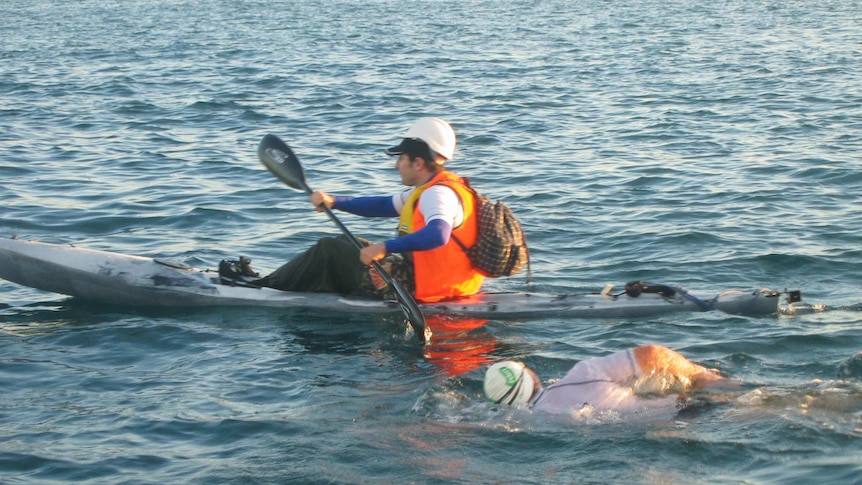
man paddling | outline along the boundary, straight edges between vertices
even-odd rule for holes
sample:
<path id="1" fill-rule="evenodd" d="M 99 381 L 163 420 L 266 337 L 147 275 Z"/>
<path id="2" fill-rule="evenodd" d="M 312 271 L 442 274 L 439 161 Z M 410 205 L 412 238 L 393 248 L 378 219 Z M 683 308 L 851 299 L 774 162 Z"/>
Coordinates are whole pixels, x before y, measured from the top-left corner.
<path id="1" fill-rule="evenodd" d="M 683 394 L 713 384 L 729 382 L 713 371 L 691 362 L 682 355 L 666 347 L 655 345 L 645 345 L 597 358 L 588 359 L 577 363 L 563 378 L 544 388 L 535 372 L 520 362 L 506 361 L 496 363 L 487 370 L 484 381 L 484 392 L 493 403 L 509 405 L 517 404 L 528 405 L 533 411 L 560 414 L 570 414 L 583 411 L 602 412 L 606 411 L 633 412 L 659 408 L 674 408 Z"/>
<path id="2" fill-rule="evenodd" d="M 377 260 L 419 301 L 430 302 L 479 293 L 484 278 L 472 265 L 465 252 L 452 236 L 456 236 L 468 248 L 475 243 L 477 232 L 474 197 L 462 179 L 444 168 L 444 164 L 453 158 L 456 142 L 455 132 L 448 123 L 438 118 L 419 118 L 401 138 L 401 143 L 384 151 L 389 155 L 398 157 L 395 164 L 404 185 L 412 187 L 407 191 L 391 196 L 352 197 L 331 195 L 321 191 L 314 191 L 309 198 L 318 211 L 324 206 L 367 217 L 399 217 L 398 237 L 367 245 L 359 250 L 345 237 L 324 237 L 305 252 L 253 284 L 287 291 L 322 292 L 384 296 L 384 284 L 368 265 Z"/>

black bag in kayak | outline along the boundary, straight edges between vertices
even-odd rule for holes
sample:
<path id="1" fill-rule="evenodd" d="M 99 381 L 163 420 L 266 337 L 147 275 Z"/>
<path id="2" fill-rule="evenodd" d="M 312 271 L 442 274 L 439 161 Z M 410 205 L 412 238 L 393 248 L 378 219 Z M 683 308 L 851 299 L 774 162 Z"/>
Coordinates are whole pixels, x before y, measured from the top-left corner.
<path id="1" fill-rule="evenodd" d="M 669 298 L 673 297 L 677 292 L 671 286 L 650 283 L 642 281 L 631 281 L 625 284 L 625 294 L 631 297 L 637 297 L 644 293 L 657 293 L 664 297 Z"/>
<path id="2" fill-rule="evenodd" d="M 488 277 L 495 278 L 514 275 L 522 270 L 526 265 L 528 269 L 528 283 L 532 277 L 529 268 L 529 251 L 521 225 L 512 212 L 502 201 L 493 202 L 487 197 L 479 193 L 469 184 L 469 180 L 464 178 L 465 185 L 474 195 L 477 224 L 477 236 L 476 243 L 468 249 L 453 233 L 454 240 L 465 252 L 476 270 Z"/>
<path id="3" fill-rule="evenodd" d="M 240 256 L 238 260 L 222 260 L 219 265 L 219 275 L 222 284 L 233 286 L 254 286 L 249 284 L 259 277 L 259 273 L 253 271 L 250 265 L 252 260 L 244 256 Z"/>

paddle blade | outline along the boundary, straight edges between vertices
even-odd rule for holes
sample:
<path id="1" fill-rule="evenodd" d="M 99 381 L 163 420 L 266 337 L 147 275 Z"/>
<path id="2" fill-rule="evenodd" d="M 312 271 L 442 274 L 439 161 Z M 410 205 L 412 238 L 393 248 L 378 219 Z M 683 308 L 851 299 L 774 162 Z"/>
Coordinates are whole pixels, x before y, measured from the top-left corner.
<path id="1" fill-rule="evenodd" d="M 273 174 L 290 187 L 310 193 L 311 192 L 306 183 L 304 171 L 298 159 L 289 146 L 276 136 L 271 134 L 266 134 L 260 142 L 258 149 L 258 156 L 260 160 Z"/>
<path id="2" fill-rule="evenodd" d="M 389 282 L 397 297 L 398 303 L 401 309 L 418 338 L 425 342 L 429 341 L 431 337 L 431 329 L 427 326 L 426 320 L 417 303 L 410 293 L 396 280 L 389 278 Z M 379 271 L 384 271 L 379 266 L 375 264 L 375 268 Z"/>

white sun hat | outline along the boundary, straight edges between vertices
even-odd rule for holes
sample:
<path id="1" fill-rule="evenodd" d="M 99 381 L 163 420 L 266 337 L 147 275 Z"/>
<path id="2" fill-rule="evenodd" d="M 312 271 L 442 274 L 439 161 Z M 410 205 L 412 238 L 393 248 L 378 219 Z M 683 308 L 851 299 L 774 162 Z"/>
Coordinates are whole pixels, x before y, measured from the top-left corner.
<path id="1" fill-rule="evenodd" d="M 453 158 L 456 145 L 456 138 L 454 130 L 447 122 L 440 118 L 425 117 L 417 120 L 401 138 L 403 139 L 402 143 L 394 147 L 387 149 L 386 153 L 390 155 L 397 155 L 404 152 L 405 148 L 405 142 L 409 140 L 420 140 L 426 143 L 432 151 L 448 160 Z"/>

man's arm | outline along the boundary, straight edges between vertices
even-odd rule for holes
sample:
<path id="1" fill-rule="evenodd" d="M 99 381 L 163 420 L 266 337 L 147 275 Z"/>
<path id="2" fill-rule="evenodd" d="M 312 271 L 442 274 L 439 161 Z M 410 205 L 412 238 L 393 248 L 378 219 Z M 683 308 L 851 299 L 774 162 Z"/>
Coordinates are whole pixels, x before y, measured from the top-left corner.
<path id="1" fill-rule="evenodd" d="M 451 228 L 444 220 L 436 219 L 431 221 L 421 230 L 405 236 L 392 239 L 363 248 L 360 252 L 360 259 L 363 264 L 369 265 L 373 261 L 384 258 L 386 254 L 428 250 L 436 248 L 447 243 L 451 234 Z"/>
<path id="2" fill-rule="evenodd" d="M 693 363 L 682 355 L 666 347 L 655 345 L 646 345 L 635 348 L 632 352 L 639 368 L 644 375 L 648 376 L 652 374 L 668 374 L 687 379 L 691 382 L 694 389 L 702 387 L 710 383 L 725 380 L 722 376 L 704 367 Z"/>
<path id="3" fill-rule="evenodd" d="M 334 196 L 333 208 L 365 217 L 396 217 L 399 215 L 393 205 L 391 196 L 376 196 L 356 197 Z"/>
<path id="4" fill-rule="evenodd" d="M 415 251 L 425 251 L 434 249 L 448 243 L 455 223 L 464 218 L 459 198 L 452 188 L 441 186 L 434 186 L 423 192 L 418 202 L 419 208 L 426 220 L 426 226 L 414 233 L 370 245 L 360 251 L 360 259 L 362 263 L 367 265 L 376 260 L 380 260 L 390 253 L 401 253 Z M 394 208 L 396 198 L 400 196 L 392 197 Z"/>
<path id="5" fill-rule="evenodd" d="M 394 206 L 392 196 L 384 196 L 351 197 L 343 196 L 333 196 L 322 191 L 314 191 L 310 197 L 311 203 L 315 206 L 316 210 L 321 211 L 321 206 L 324 205 L 330 208 L 344 211 L 366 217 L 396 217 L 399 215 Z"/>

